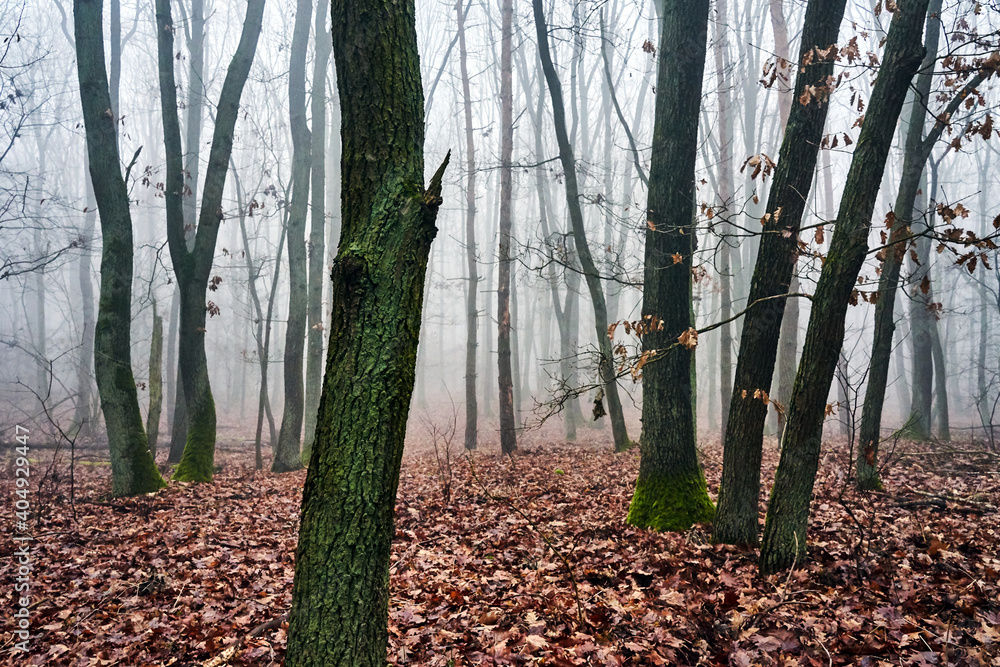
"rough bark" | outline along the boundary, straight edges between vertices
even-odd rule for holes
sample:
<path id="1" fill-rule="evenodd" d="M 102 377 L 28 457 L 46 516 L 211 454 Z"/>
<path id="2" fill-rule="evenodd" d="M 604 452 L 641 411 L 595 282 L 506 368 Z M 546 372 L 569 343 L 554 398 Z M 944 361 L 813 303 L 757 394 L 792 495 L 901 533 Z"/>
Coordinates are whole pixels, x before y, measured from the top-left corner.
<path id="1" fill-rule="evenodd" d="M 323 350 L 325 327 L 325 315 L 323 311 L 323 294 L 326 277 L 326 241 L 325 234 L 326 218 L 325 197 L 326 176 L 325 161 L 327 126 L 327 79 L 333 42 L 326 30 L 328 5 L 325 1 L 318 3 L 314 23 L 314 32 L 316 41 L 312 84 L 311 111 L 311 212 L 308 251 L 308 282 L 306 372 L 305 378 L 304 439 L 302 461 L 308 464 L 315 435 L 316 421 L 322 386 Z"/>
<path id="2" fill-rule="evenodd" d="M 478 437 L 477 362 L 478 334 L 478 287 L 479 279 L 476 255 L 476 173 L 474 132 L 470 86 L 467 64 L 467 51 L 465 35 L 465 13 L 462 7 L 462 0 L 457 0 L 456 5 L 464 113 L 466 145 L 466 204 L 465 237 L 467 270 L 466 315 L 467 339 L 466 350 L 465 397 L 465 432 L 464 443 L 467 450 L 477 449 Z"/>
<path id="3" fill-rule="evenodd" d="M 101 0 L 74 0 L 74 29 L 77 51 L 77 65 L 88 155 L 95 196 L 100 214 L 102 235 L 101 282 L 98 312 L 95 330 L 95 373 L 109 441 L 112 473 L 112 495 L 126 496 L 155 491 L 165 485 L 150 454 L 141 416 L 131 364 L 130 333 L 133 266 L 133 236 L 128 194 L 120 168 L 121 163 L 117 144 L 116 121 L 112 113 L 104 51 Z"/>
<path id="4" fill-rule="evenodd" d="M 511 317 L 510 300 L 511 278 L 511 220 L 513 125 L 512 57 L 511 51 L 513 12 L 512 0 L 503 0 L 501 23 L 501 119 L 500 123 L 501 145 L 498 286 L 497 292 L 498 306 L 498 366 L 500 437 L 502 453 L 510 455 L 516 448 L 516 426 L 514 414 L 513 382 L 511 363 Z"/>
<path id="5" fill-rule="evenodd" d="M 709 0 L 667 0 L 663 4 L 648 198 L 642 315 L 655 325 L 641 337 L 644 351 L 653 352 L 670 346 L 692 327 L 691 275 L 695 236 L 693 221 L 698 126 L 707 43 Z M 695 523 L 712 521 L 714 510 L 697 456 L 692 383 L 693 350 L 679 345 L 644 368 L 640 468 L 628 516 L 630 525 L 658 530 L 685 530 Z"/>
<path id="6" fill-rule="evenodd" d="M 580 200 L 573 149 L 567 133 L 561 87 L 549 50 L 547 30 L 541 0 L 533 0 L 533 11 L 542 69 L 550 92 L 560 159 L 564 173 L 567 202 L 576 251 L 593 305 L 595 326 L 600 353 L 599 371 L 607 402 L 607 411 L 611 421 L 615 451 L 623 451 L 631 447 L 625 424 L 614 371 L 611 343 L 608 334 L 607 309 L 601 277 L 593 259 L 587 240 Z"/>
<path id="7" fill-rule="evenodd" d="M 798 254 L 796 238 L 811 186 L 829 104 L 813 97 L 807 104 L 797 104 L 791 109 L 764 218 L 763 234 L 748 301 L 752 306 L 745 315 L 725 437 L 723 471 L 712 539 L 718 543 L 756 545 L 759 532 L 758 515 L 763 434 L 768 408 L 759 391 L 770 393 L 785 302 Z M 811 0 L 807 7 L 798 63 L 804 63 L 814 48 L 824 49 L 836 42 L 847 0 Z M 833 62 L 817 57 L 800 69 L 795 85 L 797 98 L 807 86 L 822 86 L 833 71 Z"/>
<path id="8" fill-rule="evenodd" d="M 264 0 L 249 0 L 240 40 L 229 66 L 216 109 L 216 120 L 206 173 L 197 228 L 192 249 L 186 243 L 182 199 L 185 189 L 174 71 L 173 25 L 169 0 L 156 0 L 156 11 L 160 92 L 167 168 L 165 183 L 168 246 L 181 298 L 178 349 L 179 366 L 188 420 L 187 436 L 183 453 L 173 478 L 182 481 L 211 481 L 213 472 L 216 431 L 216 413 L 209 380 L 205 347 L 207 306 L 206 297 L 219 228 L 222 221 L 222 199 L 242 92 L 252 63 L 261 29 Z"/>
<path id="9" fill-rule="evenodd" d="M 343 230 L 339 252 L 332 271 L 332 313 L 328 354 L 315 443 L 305 484 L 289 625 L 286 666 L 383 667 L 386 663 L 390 542 L 407 415 L 413 387 L 425 274 L 446 162 L 423 189 L 423 102 L 418 60 L 413 0 L 334 0 L 332 7 L 333 42 L 342 110 L 343 143 L 342 174 Z"/>
<path id="10" fill-rule="evenodd" d="M 310 190 L 311 138 L 306 119 L 306 56 L 312 12 L 312 0 L 298 0 L 289 57 L 289 121 L 292 143 L 292 190 L 287 227 L 287 244 L 289 279 L 288 315 L 286 323 L 283 370 L 284 378 L 284 392 L 283 413 L 277 446 L 271 468 L 272 472 L 286 472 L 302 469 L 302 457 L 300 449 L 304 407 L 303 362 L 308 311 L 307 256 L 305 232 Z"/>
<path id="11" fill-rule="evenodd" d="M 786 568 L 805 556 L 809 509 L 818 465 L 826 402 L 843 341 L 846 311 L 868 248 L 867 240 L 874 206 L 894 132 L 910 81 L 925 53 L 920 37 L 929 0 L 902 0 L 894 14 L 886 40 L 881 69 L 874 85 L 863 127 L 856 145 L 838 213 L 834 235 L 815 291 L 807 333 L 782 440 L 782 450 L 768 509 L 760 555 L 760 569 L 765 575 Z"/>

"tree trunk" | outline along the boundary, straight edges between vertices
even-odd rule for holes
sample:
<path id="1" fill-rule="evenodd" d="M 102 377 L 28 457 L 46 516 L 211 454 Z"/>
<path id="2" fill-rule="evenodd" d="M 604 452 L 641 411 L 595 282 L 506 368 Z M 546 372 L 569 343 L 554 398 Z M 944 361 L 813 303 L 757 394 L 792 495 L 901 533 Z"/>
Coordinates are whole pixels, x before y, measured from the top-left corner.
<path id="1" fill-rule="evenodd" d="M 92 432 L 93 422 L 96 416 L 93 411 L 92 387 L 93 383 L 91 369 L 94 356 L 94 341 L 95 319 L 93 285 L 91 275 L 93 245 L 97 211 L 89 169 L 89 160 L 85 170 L 87 202 L 81 241 L 82 250 L 79 258 L 77 275 L 80 288 L 82 322 L 80 356 L 77 365 L 77 394 L 73 420 L 73 428 L 78 435 L 87 435 Z"/>
<path id="2" fill-rule="evenodd" d="M 153 305 L 153 325 L 149 359 L 149 403 L 146 426 L 149 450 L 155 461 L 163 396 L 162 373 L 162 360 L 163 334 L 162 317 L 156 313 L 156 304 L 154 300 Z"/>
<path id="3" fill-rule="evenodd" d="M 726 0 L 716 0 L 716 11 L 713 49 L 717 74 L 718 90 L 719 126 L 718 199 L 715 214 L 720 220 L 718 224 L 720 239 L 718 258 L 718 268 L 720 284 L 720 305 L 719 318 L 723 323 L 719 331 L 720 352 L 718 369 L 720 378 L 722 439 L 725 440 L 725 430 L 730 406 L 729 401 L 732 394 L 732 352 L 733 346 L 731 326 L 728 322 L 732 313 L 730 222 L 735 210 L 735 190 L 733 170 L 733 133 L 732 102 L 730 92 L 731 81 L 728 75 L 729 59 L 724 30 L 728 16 Z"/>
<path id="4" fill-rule="evenodd" d="M 650 353 L 669 347 L 692 328 L 691 274 L 695 234 L 692 214 L 695 191 L 694 179 L 703 75 L 706 55 L 709 0 L 666 0 L 663 4 L 648 200 L 642 315 L 651 325 L 642 337 L 643 350 Z M 693 349 L 679 345 L 644 367 L 640 469 L 628 516 L 630 525 L 658 530 L 685 530 L 695 523 L 712 521 L 714 510 L 697 456 L 692 392 Z"/>
<path id="5" fill-rule="evenodd" d="M 947 375 L 944 351 L 942 345 L 939 322 L 935 320 L 931 322 L 930 330 L 934 371 L 935 388 L 934 392 L 935 414 L 938 431 L 938 439 L 944 442 L 951 441 L 947 381 Z"/>
<path id="6" fill-rule="evenodd" d="M 111 106 L 104 52 L 101 0 L 74 0 L 74 24 L 77 53 L 77 66 L 91 175 L 100 216 L 103 241 L 101 264 L 101 289 L 95 335 L 95 371 L 109 442 L 112 473 L 112 494 L 117 497 L 134 495 L 155 491 L 165 485 L 150 454 L 141 416 L 131 364 L 130 332 L 133 265 L 133 236 L 127 188 L 120 170 L 121 163 L 117 145 L 116 120 L 108 111 Z"/>
<path id="7" fill-rule="evenodd" d="M 592 256 L 587 241 L 577 182 L 575 161 L 566 128 L 561 88 L 549 51 L 547 30 L 540 0 L 533 0 L 533 9 L 542 69 L 550 92 L 560 157 L 565 177 L 567 203 L 576 250 L 593 304 L 596 333 L 601 356 L 599 367 L 600 376 L 608 404 L 607 411 L 611 420 L 615 451 L 624 451 L 632 445 L 628 437 L 621 406 L 614 369 L 611 342 L 608 336 L 607 310 L 601 278 Z"/>
<path id="8" fill-rule="evenodd" d="M 326 177 L 325 162 L 327 123 L 326 109 L 327 99 L 327 79 L 332 42 L 326 30 L 328 5 L 325 1 L 317 4 L 314 28 L 316 42 L 312 86 L 311 111 L 311 213 L 308 252 L 308 270 L 307 339 L 305 385 L 304 443 L 302 461 L 308 465 L 315 435 L 317 413 L 322 388 L 323 350 L 325 327 L 325 316 L 323 306 L 323 292 L 327 276 L 325 227 L 326 223 L 325 192 Z"/>
<path id="9" fill-rule="evenodd" d="M 393 530 L 393 516 L 407 417 L 412 393 L 426 268 L 440 199 L 441 181 L 447 158 L 425 191 L 423 187 L 423 111 L 413 1 L 335 0 L 332 5 L 333 42 L 342 110 L 343 140 L 342 176 L 344 225 L 339 253 L 332 272 L 333 289 L 329 349 L 314 449 L 305 484 L 289 625 L 286 666 L 384 667 L 388 640 L 389 556 Z"/>
<path id="10" fill-rule="evenodd" d="M 167 358 L 166 362 L 167 374 L 166 382 L 167 402 L 167 422 L 170 426 L 170 443 L 167 462 L 173 464 L 179 463 L 183 450 L 187 432 L 186 405 L 183 395 L 183 386 L 180 380 L 179 362 L 176 356 L 178 344 L 178 337 L 180 302 L 180 289 L 175 283 L 172 296 L 166 345 L 167 349 Z"/>
<path id="11" fill-rule="evenodd" d="M 816 288 L 803 350 L 782 440 L 782 450 L 766 519 L 760 558 L 760 570 L 764 575 L 787 568 L 805 556 L 809 509 L 818 465 L 826 401 L 843 341 L 846 311 L 868 248 L 867 241 L 873 211 L 895 127 L 911 80 L 923 56 L 920 34 L 929 0 L 901 0 L 894 15 L 886 41 L 881 68 L 873 90 L 847 178 L 831 245 Z"/>
<path id="12" fill-rule="evenodd" d="M 476 255 L 476 173 L 474 131 L 470 85 L 467 64 L 467 51 L 465 35 L 465 13 L 462 7 L 462 0 L 456 0 L 464 112 L 466 144 L 466 209 L 465 232 L 466 256 L 468 275 L 466 302 L 467 343 L 466 348 L 465 397 L 465 449 L 471 450 L 477 449 L 478 439 L 477 362 L 478 334 L 478 286 L 479 280 Z"/>
<path id="13" fill-rule="evenodd" d="M 511 219 L 513 124 L 512 62 L 511 51 L 513 12 L 512 0 L 502 0 L 501 83 L 501 132 L 500 207 L 498 284 L 498 363 L 500 440 L 502 453 L 510 456 L 516 448 L 516 428 L 514 409 L 511 358 L 511 323 L 510 300 L 511 274 Z"/>
<path id="14" fill-rule="evenodd" d="M 806 104 L 795 104 L 791 109 L 764 217 L 764 228 L 748 301 L 751 306 L 744 318 L 735 378 L 724 444 L 723 469 L 713 533 L 713 542 L 756 546 L 759 532 L 758 515 L 763 434 L 768 408 L 760 392 L 770 393 L 786 297 L 798 255 L 797 234 L 811 186 L 829 104 L 814 98 Z M 805 62 L 815 48 L 825 49 L 836 41 L 847 0 L 811 0 L 807 6 L 798 63 Z M 796 81 L 796 98 L 800 97 L 808 86 L 823 86 L 833 71 L 834 62 L 817 57 L 800 69 Z"/>
<path id="15" fill-rule="evenodd" d="M 292 141 L 292 192 L 287 227 L 287 244 L 289 279 L 289 305 L 286 325 L 283 369 L 284 377 L 284 397 L 282 422 L 271 470 L 279 473 L 302 469 L 302 457 L 300 449 L 304 407 L 303 380 L 303 361 L 308 311 L 307 256 L 305 231 L 310 189 L 311 139 L 306 120 L 306 56 L 312 12 L 312 0 L 298 0 L 289 57 L 289 123 Z"/>
<path id="16" fill-rule="evenodd" d="M 222 221 L 222 198 L 242 91 L 252 63 L 261 29 L 264 0 L 249 0 L 240 40 L 225 77 L 216 111 L 216 120 L 193 247 L 189 249 L 186 239 L 182 200 L 185 189 L 174 72 L 173 23 L 168 0 L 156 0 L 160 92 L 167 166 L 165 185 L 168 245 L 181 296 L 178 352 L 180 373 L 188 419 L 188 431 L 183 454 L 173 477 L 180 481 L 211 481 L 214 467 L 214 453 L 216 434 L 216 413 L 209 380 L 205 350 L 206 318 L 206 297 L 219 228 Z"/>
<path id="17" fill-rule="evenodd" d="M 895 306 L 902 263 L 907 244 L 904 240 L 922 213 L 915 210 L 920 182 L 929 153 L 928 149 L 937 140 L 934 129 L 925 144 L 924 131 L 927 110 L 925 102 L 929 97 L 939 42 L 941 0 L 931 0 L 928 9 L 924 42 L 926 51 L 920 72 L 915 81 L 915 92 L 907 124 L 901 178 L 889 231 L 894 244 L 882 251 L 882 260 L 875 313 L 874 333 L 867 384 L 863 406 L 856 465 L 856 483 L 860 490 L 882 490 L 882 483 L 878 473 L 878 456 L 882 416 L 895 326 Z M 923 371 L 915 371 L 914 378 L 924 388 Z M 932 373 L 931 360 L 927 359 L 926 371 Z M 923 434 L 929 434 L 929 408 L 926 413 L 928 427 Z M 913 329 L 915 335 L 922 329 L 918 324 Z"/>

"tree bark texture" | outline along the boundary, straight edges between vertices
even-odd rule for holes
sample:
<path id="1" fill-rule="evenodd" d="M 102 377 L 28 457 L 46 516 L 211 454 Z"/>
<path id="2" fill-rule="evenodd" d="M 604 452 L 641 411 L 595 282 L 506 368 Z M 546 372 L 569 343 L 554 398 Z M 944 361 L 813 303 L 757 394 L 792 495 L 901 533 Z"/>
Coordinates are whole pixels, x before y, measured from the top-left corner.
<path id="1" fill-rule="evenodd" d="M 95 334 L 95 373 L 109 441 L 112 473 L 112 494 L 117 497 L 135 495 L 153 491 L 166 486 L 149 451 L 131 366 L 130 332 L 133 265 L 133 235 L 127 188 L 121 173 L 116 128 L 116 119 L 112 113 L 104 51 L 101 0 L 74 0 L 74 28 L 77 51 L 77 65 L 88 155 L 95 196 L 100 214 L 102 237 L 101 284 Z"/>
<path id="2" fill-rule="evenodd" d="M 843 341 L 847 306 L 867 252 L 871 218 L 895 128 L 910 82 L 925 52 L 920 37 L 929 0 L 904 0 L 899 2 L 888 32 L 880 72 L 874 85 L 865 120 L 856 145 L 838 213 L 834 235 L 815 292 L 805 342 L 782 439 L 782 450 L 768 509 L 760 558 L 760 571 L 765 574 L 788 568 L 805 556 L 809 509 L 818 465 L 826 402 Z"/>
<path id="3" fill-rule="evenodd" d="M 242 91 L 252 63 L 261 29 L 264 0 L 249 0 L 240 40 L 225 77 L 216 110 L 216 120 L 193 247 L 189 248 L 185 236 L 183 201 L 185 187 L 174 70 L 173 25 L 169 0 L 156 0 L 159 77 L 167 171 L 165 186 L 168 245 L 181 299 L 178 348 L 179 368 L 188 418 L 187 440 L 173 479 L 184 481 L 211 481 L 213 472 L 216 431 L 216 412 L 209 380 L 205 347 L 207 305 L 206 297 L 219 227 L 222 221 L 222 200 Z"/>
<path id="4" fill-rule="evenodd" d="M 703 73 L 706 60 L 709 0 L 667 0 L 663 5 L 648 200 L 642 316 L 652 325 L 642 337 L 643 350 L 652 354 L 673 344 L 693 326 L 691 291 L 694 244 L 695 168 Z M 695 523 L 712 521 L 714 510 L 697 456 L 692 383 L 693 349 L 679 345 L 644 367 L 640 469 L 628 516 L 630 525 L 657 530 L 685 530 Z"/>
<path id="5" fill-rule="evenodd" d="M 750 307 L 744 319 L 724 443 L 723 470 L 712 539 L 717 543 L 756 545 L 759 532 L 759 498 L 763 434 L 768 408 L 761 392 L 770 392 L 777 354 L 780 331 L 787 293 L 798 255 L 797 234 L 810 190 L 829 105 L 828 101 L 812 98 L 805 104 L 795 104 L 790 112 L 763 222 L 763 233 L 748 300 Z M 807 6 L 799 58 L 800 67 L 795 86 L 797 100 L 807 86 L 824 86 L 833 69 L 833 60 L 810 56 L 815 48 L 825 49 L 836 42 L 847 0 L 811 0 Z"/>
<path id="6" fill-rule="evenodd" d="M 440 197 L 441 180 L 447 160 L 423 189 L 424 112 L 417 51 L 413 0 L 333 0 L 332 9 L 333 44 L 342 111 L 342 238 L 332 273 L 332 313 L 328 354 L 315 440 L 304 490 L 286 660 L 288 667 L 314 666 L 383 667 L 386 663 L 390 542 L 407 415 L 412 394 L 426 269 Z"/>
<path id="7" fill-rule="evenodd" d="M 567 132 L 561 86 L 549 51 L 547 31 L 541 0 L 533 0 L 533 10 L 541 65 L 549 89 L 560 159 L 564 172 L 568 210 L 577 254 L 593 305 L 595 325 L 600 354 L 599 371 L 607 402 L 607 411 L 611 421 L 615 451 L 624 451 L 631 446 L 624 420 L 614 369 L 611 342 L 608 336 L 607 309 L 601 277 L 595 264 L 587 241 L 572 146 Z"/>
<path id="8" fill-rule="evenodd" d="M 284 375 L 284 397 L 282 421 L 271 472 L 286 472 L 300 469 L 303 465 L 300 451 L 304 406 L 303 365 L 308 310 L 307 255 L 305 232 L 310 190 L 311 138 L 306 119 L 306 58 L 312 14 L 312 0 L 298 0 L 289 57 L 289 123 L 292 141 L 292 192 L 287 227 L 287 244 L 289 279 L 289 306 L 286 324 L 283 371 Z"/>

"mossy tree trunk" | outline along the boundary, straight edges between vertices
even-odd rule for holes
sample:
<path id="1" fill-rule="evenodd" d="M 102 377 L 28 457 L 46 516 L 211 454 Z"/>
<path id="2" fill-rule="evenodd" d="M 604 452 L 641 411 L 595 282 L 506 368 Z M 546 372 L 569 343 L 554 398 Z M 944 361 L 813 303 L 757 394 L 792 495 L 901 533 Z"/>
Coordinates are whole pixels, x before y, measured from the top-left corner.
<path id="1" fill-rule="evenodd" d="M 706 60 L 709 0 L 666 0 L 663 5 L 648 199 L 642 316 L 655 324 L 642 336 L 643 350 L 652 352 L 672 345 L 692 327 L 691 274 L 695 235 L 692 212 L 695 199 L 695 166 L 703 73 Z M 630 525 L 658 530 L 685 530 L 695 523 L 712 521 L 714 511 L 697 457 L 692 383 L 693 349 L 680 345 L 644 367 L 640 469 L 628 516 Z"/>
<path id="2" fill-rule="evenodd" d="M 806 104 L 792 104 L 764 219 L 764 228 L 748 300 L 752 307 L 745 315 L 724 442 L 723 471 L 713 531 L 714 542 L 757 545 L 759 531 L 759 499 L 763 433 L 768 409 L 759 392 L 770 392 L 776 359 L 787 293 L 798 256 L 797 241 L 798 231 L 812 182 L 829 104 L 814 97 Z M 807 86 L 823 86 L 833 71 L 833 60 L 811 55 L 814 48 L 824 49 L 836 42 L 847 0 L 811 0 L 807 7 L 798 63 L 808 62 L 796 79 L 795 98 L 799 99 Z"/>
<path id="3" fill-rule="evenodd" d="M 333 43 L 342 111 L 342 236 L 332 275 L 332 311 L 328 356 L 315 440 L 304 490 L 286 660 L 287 666 L 385 667 L 387 646 L 389 558 L 393 529 L 393 515 L 407 418 L 413 387 L 425 276 L 446 162 L 423 189 L 423 104 L 417 48 L 413 0 L 333 0 L 331 11 Z"/>
<path id="4" fill-rule="evenodd" d="M 460 0 L 456 0 L 456 6 L 464 112 L 466 143 L 466 207 L 465 236 L 468 277 L 466 297 L 466 319 L 467 333 L 465 387 L 465 428 L 464 445 L 467 450 L 478 449 L 478 405 L 476 385 L 477 376 L 478 320 L 478 287 L 479 279 L 476 252 L 476 172 L 474 130 L 469 76 L 467 64 L 467 51 L 465 35 L 465 11 Z"/>
<path id="5" fill-rule="evenodd" d="M 311 140 L 306 118 L 306 57 L 312 14 L 312 0 L 298 0 L 289 55 L 289 121 L 292 143 L 292 192 L 287 225 L 287 244 L 289 279 L 289 304 L 286 324 L 283 371 L 284 375 L 284 394 L 283 413 L 277 446 L 271 468 L 272 472 L 286 472 L 300 469 L 303 465 L 300 451 L 304 406 L 303 367 L 308 303 L 307 266 L 307 254 L 305 232 L 310 190 Z"/>
<path id="6" fill-rule="evenodd" d="M 74 28 L 77 52 L 77 65 L 88 155 L 95 196 L 100 215 L 103 242 L 101 264 L 101 284 L 95 334 L 95 373 L 109 440 L 112 474 L 112 494 L 119 497 L 151 492 L 165 486 L 148 448 L 131 367 L 130 331 L 133 266 L 133 235 L 127 188 L 121 172 L 116 130 L 117 119 L 112 112 L 104 50 L 101 0 L 74 0 Z"/>
<path id="7" fill-rule="evenodd" d="M 173 479 L 184 481 L 212 481 L 216 432 L 216 414 L 209 379 L 205 346 L 207 304 L 206 299 L 219 227 L 223 219 L 222 199 L 242 92 L 252 63 L 261 29 L 264 0 L 249 0 L 239 43 L 228 68 L 217 105 L 214 133 L 208 160 L 197 228 L 192 248 L 186 242 L 183 203 L 185 189 L 183 159 L 174 70 L 173 24 L 169 0 L 157 0 L 155 9 L 157 25 L 159 77 L 167 171 L 165 182 L 168 245 L 180 296 L 180 312 L 178 356 L 188 423 L 186 443 Z"/>
<path id="8" fill-rule="evenodd" d="M 614 369 L 611 341 L 608 336 L 607 308 L 602 280 L 588 245 L 580 199 L 573 149 L 567 132 L 561 86 L 549 51 L 547 30 L 541 0 L 533 0 L 533 11 L 541 65 L 550 93 L 560 160 L 564 173 L 568 210 L 577 254 L 593 305 L 597 340 L 600 352 L 599 373 L 607 401 L 607 411 L 611 421 L 615 451 L 624 451 L 631 446 L 624 420 Z"/>
<path id="9" fill-rule="evenodd" d="M 308 251 L 308 266 L 307 343 L 306 356 L 304 433 L 303 462 L 308 463 L 315 434 L 317 412 L 322 388 L 323 348 L 325 329 L 325 316 L 323 308 L 323 290 L 327 275 L 325 226 L 326 226 L 325 190 L 326 184 L 327 98 L 327 79 L 332 43 L 326 31 L 328 2 L 318 2 L 314 23 L 315 47 L 311 103 L 311 212 Z"/>
<path id="10" fill-rule="evenodd" d="M 760 555 L 760 570 L 764 575 L 790 567 L 805 556 L 809 509 L 819 458 L 826 402 L 843 342 L 846 310 L 868 250 L 868 239 L 874 207 L 894 132 L 910 81 L 923 56 L 924 50 L 920 37 L 929 0 L 901 0 L 892 19 L 878 76 L 874 85 L 863 126 L 856 145 L 839 209 L 834 235 L 815 291 L 808 328 L 782 440 L 782 450 L 768 509 Z"/>
<path id="11" fill-rule="evenodd" d="M 148 442 L 148 447 L 154 459 L 156 454 L 163 395 L 162 369 L 163 327 L 162 317 L 156 313 L 156 304 L 154 300 L 153 305 L 153 324 L 149 358 L 149 403 L 146 427 Z"/>

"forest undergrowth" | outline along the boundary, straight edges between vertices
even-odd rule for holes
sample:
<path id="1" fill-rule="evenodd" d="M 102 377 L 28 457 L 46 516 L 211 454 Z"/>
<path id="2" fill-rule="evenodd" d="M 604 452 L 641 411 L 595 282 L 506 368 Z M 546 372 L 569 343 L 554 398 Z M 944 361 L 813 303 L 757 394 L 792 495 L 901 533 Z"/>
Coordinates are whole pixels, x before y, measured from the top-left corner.
<path id="1" fill-rule="evenodd" d="M 466 456 L 455 443 L 447 465 L 443 439 L 429 430 L 408 447 L 401 475 L 391 570 L 389 661 L 398 665 L 1000 665 L 1000 482 L 996 457 L 974 443 L 953 446 L 899 443 L 885 472 L 886 493 L 858 494 L 847 483 L 849 453 L 846 443 L 831 441 L 826 446 L 811 516 L 809 558 L 788 573 L 765 578 L 756 575 L 756 552 L 709 544 L 710 526 L 697 526 L 686 533 L 654 534 L 624 524 L 638 465 L 638 451 L 615 455 L 604 432 L 587 430 L 580 445 L 557 444 L 537 432 L 527 433 L 513 458 L 501 457 L 493 446 Z M 174 484 L 153 495 L 109 501 L 110 469 L 85 449 L 74 470 L 72 503 L 67 453 L 33 463 L 32 526 L 31 653 L 13 655 L 10 634 L 5 635 L 1 661 L 14 665 L 279 665 L 284 655 L 300 499 L 306 472 L 278 475 L 253 470 L 253 452 L 236 443 L 223 443 L 217 456 L 218 471 L 212 484 Z M 710 490 L 717 491 L 722 458 L 718 442 L 705 442 L 700 449 Z M 768 493 L 779 453 L 773 439 L 765 449 L 763 494 Z M 6 590 L 13 590 L 12 545 L 4 541 L 2 559 Z M 12 479 L 5 478 L 2 492 L 12 497 Z"/>

